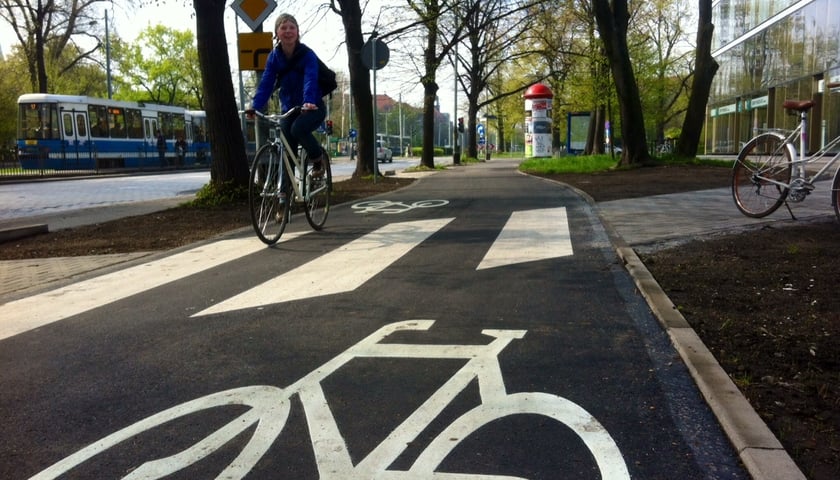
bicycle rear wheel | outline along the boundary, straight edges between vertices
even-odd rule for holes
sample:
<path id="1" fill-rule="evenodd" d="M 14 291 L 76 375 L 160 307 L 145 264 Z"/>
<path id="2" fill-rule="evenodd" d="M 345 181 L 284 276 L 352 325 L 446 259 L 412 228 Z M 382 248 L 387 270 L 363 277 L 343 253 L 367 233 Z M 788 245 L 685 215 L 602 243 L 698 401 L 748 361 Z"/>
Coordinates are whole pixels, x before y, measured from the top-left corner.
<path id="1" fill-rule="evenodd" d="M 788 195 L 791 176 L 791 162 L 793 158 L 792 148 L 786 144 L 781 136 L 771 133 L 765 133 L 755 137 L 741 150 L 733 167 L 731 185 L 733 198 L 738 209 L 746 216 L 758 218 L 771 214 L 782 205 Z"/>
<path id="2" fill-rule="evenodd" d="M 280 201 L 281 158 L 279 149 L 275 145 L 266 144 L 259 149 L 252 164 L 249 179 L 248 190 L 249 208 L 253 228 L 259 239 L 268 245 L 273 245 L 278 241 L 286 227 L 289 215 L 289 201 Z"/>
<path id="3" fill-rule="evenodd" d="M 322 151 L 323 174 L 319 177 L 313 177 L 313 164 L 304 152 L 305 188 L 304 186 L 305 208 L 305 215 L 308 222 L 314 230 L 321 230 L 326 221 L 329 212 L 330 200 L 332 189 L 332 182 L 330 160 L 326 151 Z"/>

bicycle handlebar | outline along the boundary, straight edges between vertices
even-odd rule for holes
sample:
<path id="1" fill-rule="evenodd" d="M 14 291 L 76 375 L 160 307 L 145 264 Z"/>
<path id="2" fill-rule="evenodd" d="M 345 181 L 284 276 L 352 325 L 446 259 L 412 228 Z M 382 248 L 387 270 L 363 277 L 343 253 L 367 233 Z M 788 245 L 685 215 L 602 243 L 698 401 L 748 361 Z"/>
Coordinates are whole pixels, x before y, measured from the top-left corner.
<path id="1" fill-rule="evenodd" d="M 301 105 L 293 108 L 282 114 L 266 114 L 258 110 L 252 109 L 247 109 L 239 113 L 244 113 L 248 116 L 256 115 L 257 117 L 274 122 L 279 122 L 279 120 L 286 118 L 302 109 Z"/>

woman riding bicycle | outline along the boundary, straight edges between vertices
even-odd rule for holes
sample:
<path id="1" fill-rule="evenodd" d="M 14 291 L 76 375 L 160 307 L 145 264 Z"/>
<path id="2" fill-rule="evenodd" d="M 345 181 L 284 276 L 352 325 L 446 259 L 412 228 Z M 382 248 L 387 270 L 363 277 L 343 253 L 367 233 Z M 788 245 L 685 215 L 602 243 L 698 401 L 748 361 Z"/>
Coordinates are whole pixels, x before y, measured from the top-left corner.
<path id="1" fill-rule="evenodd" d="M 319 127 L 326 117 L 326 109 L 318 83 L 319 61 L 316 54 L 308 47 L 301 43 L 297 21 L 291 14 L 283 13 L 275 20 L 275 35 L 278 41 L 276 48 L 269 54 L 264 72 L 252 101 L 252 110 L 263 111 L 277 83 L 280 90 L 281 111 L 284 113 L 300 105 L 300 110 L 281 121 L 281 127 L 293 152 L 297 151 L 298 145 L 302 146 L 313 163 L 313 177 L 323 176 L 322 149 L 312 132 Z M 284 185 L 289 179 L 283 178 Z"/>

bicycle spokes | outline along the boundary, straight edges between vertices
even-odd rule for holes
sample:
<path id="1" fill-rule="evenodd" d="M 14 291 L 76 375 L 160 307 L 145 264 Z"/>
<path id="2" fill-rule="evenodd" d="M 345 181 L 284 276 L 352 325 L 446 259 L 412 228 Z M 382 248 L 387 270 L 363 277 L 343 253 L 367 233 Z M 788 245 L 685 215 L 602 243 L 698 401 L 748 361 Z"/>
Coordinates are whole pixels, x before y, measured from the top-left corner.
<path id="1" fill-rule="evenodd" d="M 288 219 L 288 202 L 281 200 L 281 179 L 284 172 L 280 162 L 280 152 L 273 144 L 262 146 L 256 155 L 250 172 L 249 191 L 249 207 L 253 228 L 260 240 L 269 245 L 276 243 L 282 234 Z"/>
<path id="2" fill-rule="evenodd" d="M 791 164 L 790 152 L 785 148 L 784 139 L 777 135 L 768 133 L 759 136 L 750 141 L 740 153 L 733 168 L 732 177 L 732 195 L 739 210 L 744 214 L 751 217 L 762 217 L 768 215 L 777 209 L 786 200 L 791 174 Z"/>

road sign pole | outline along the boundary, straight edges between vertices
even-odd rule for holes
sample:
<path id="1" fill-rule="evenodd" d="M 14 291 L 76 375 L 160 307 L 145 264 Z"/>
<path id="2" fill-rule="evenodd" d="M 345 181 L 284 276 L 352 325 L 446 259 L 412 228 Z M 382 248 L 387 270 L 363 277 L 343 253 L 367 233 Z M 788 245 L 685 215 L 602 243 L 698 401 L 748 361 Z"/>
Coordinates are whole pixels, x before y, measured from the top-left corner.
<path id="1" fill-rule="evenodd" d="M 373 31 L 371 35 L 370 41 L 373 46 L 371 49 L 371 64 L 373 67 L 373 122 L 374 144 L 373 173 L 374 183 L 377 183 L 378 171 L 378 155 L 377 146 L 378 132 L 377 128 L 378 106 L 376 90 L 377 67 L 376 50 L 377 32 Z"/>

